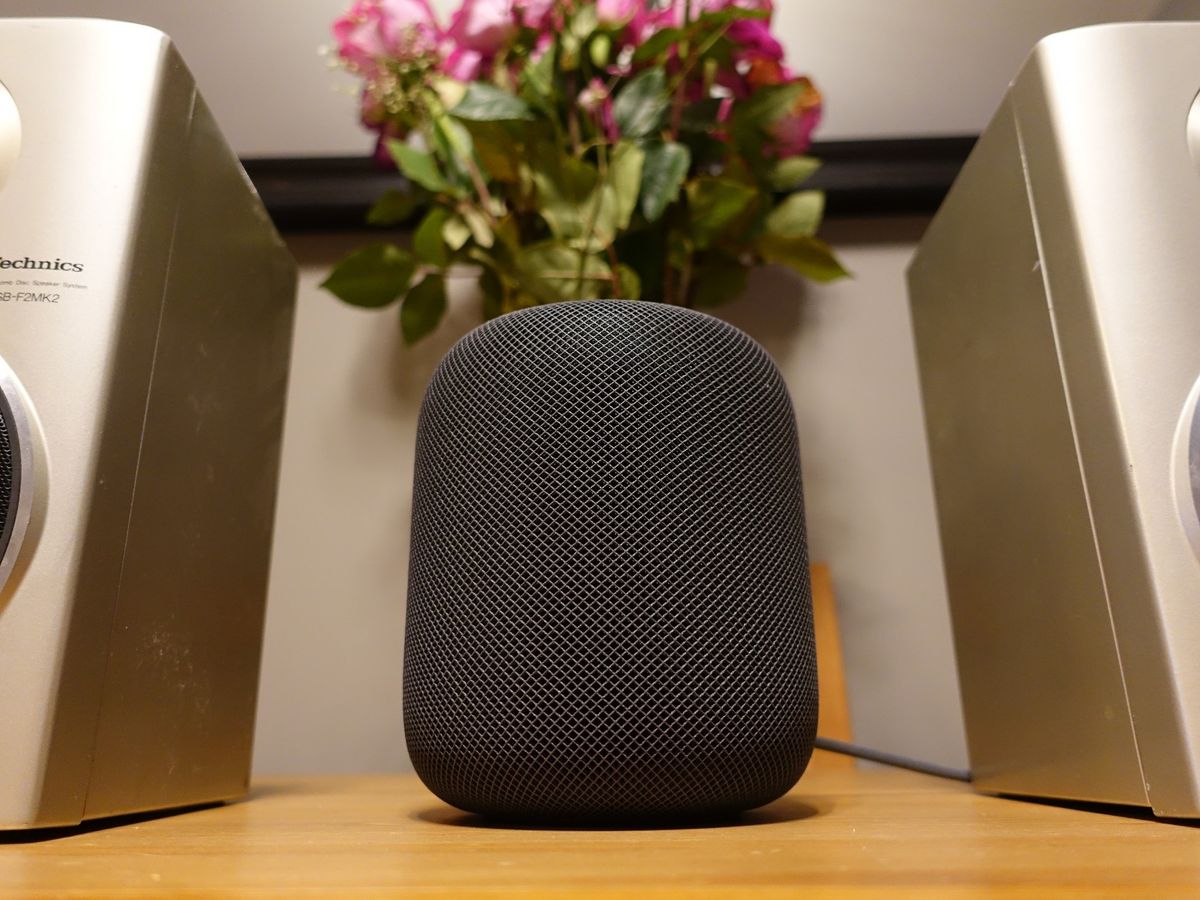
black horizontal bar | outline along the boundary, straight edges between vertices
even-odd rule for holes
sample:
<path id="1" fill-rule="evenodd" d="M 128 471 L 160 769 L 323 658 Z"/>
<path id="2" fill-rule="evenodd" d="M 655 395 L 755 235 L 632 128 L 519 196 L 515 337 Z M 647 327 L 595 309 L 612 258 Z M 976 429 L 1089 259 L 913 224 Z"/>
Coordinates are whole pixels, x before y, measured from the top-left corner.
<path id="1" fill-rule="evenodd" d="M 886 215 L 927 215 L 936 210 L 975 142 L 974 136 L 908 139 L 816 142 L 810 152 L 825 163 L 809 183 L 827 193 L 826 215 L 832 217 Z M 367 209 L 384 191 L 404 183 L 397 172 L 382 170 L 371 159 L 346 157 L 253 158 L 242 161 L 280 231 L 339 231 L 364 229 Z"/>
<path id="2" fill-rule="evenodd" d="M 976 138 L 972 136 L 911 139 L 849 141 L 815 143 L 811 152 L 825 163 L 811 180 L 812 186 L 826 191 L 826 215 L 836 217 L 866 215 L 929 215 L 937 210 L 974 145 Z"/>

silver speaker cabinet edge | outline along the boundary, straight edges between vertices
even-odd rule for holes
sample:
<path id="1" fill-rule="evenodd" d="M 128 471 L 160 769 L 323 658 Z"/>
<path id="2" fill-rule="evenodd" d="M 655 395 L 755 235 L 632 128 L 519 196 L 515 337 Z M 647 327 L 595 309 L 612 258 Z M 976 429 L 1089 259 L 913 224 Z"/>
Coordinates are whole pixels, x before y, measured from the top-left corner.
<path id="1" fill-rule="evenodd" d="M 1200 242 L 1200 116 L 1200 24 L 1139 23 L 1096 26 L 1049 36 L 1034 49 L 931 224 L 909 269 L 911 303 L 971 764 L 977 786 L 987 791 L 1148 806 L 1163 816 L 1200 817 L 1200 522 L 1200 444 L 1195 423 L 1200 395 L 1200 309 L 1196 302 L 1196 249 Z"/>
<path id="2" fill-rule="evenodd" d="M 812 752 L 817 712 L 817 687 L 798 445 L 793 410 L 783 379 L 764 350 L 736 328 L 709 316 L 666 305 L 623 301 L 583 301 L 531 308 L 488 322 L 462 339 L 437 368 L 422 406 L 417 443 L 404 673 L 404 721 L 409 753 L 420 778 L 442 799 L 465 810 L 511 820 L 631 823 L 731 814 L 776 800 L 799 779 Z"/>
<path id="3" fill-rule="evenodd" d="M 295 266 L 167 36 L 144 26 L 99 20 L 0 19 L 0 724 L 0 830 L 67 825 L 86 819 L 228 799 L 245 794 L 248 780 L 295 287 Z"/>

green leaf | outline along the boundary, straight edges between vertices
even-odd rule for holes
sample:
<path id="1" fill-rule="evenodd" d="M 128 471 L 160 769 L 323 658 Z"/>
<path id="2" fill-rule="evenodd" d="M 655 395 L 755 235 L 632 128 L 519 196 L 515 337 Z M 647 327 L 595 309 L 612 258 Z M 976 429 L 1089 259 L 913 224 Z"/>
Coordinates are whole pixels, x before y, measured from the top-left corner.
<path id="1" fill-rule="evenodd" d="M 477 121 L 532 120 L 534 116 L 532 109 L 523 99 L 509 92 L 483 82 L 471 82 L 461 102 L 451 110 L 451 114 L 459 119 Z"/>
<path id="2" fill-rule="evenodd" d="M 513 121 L 468 122 L 468 129 L 473 139 L 475 153 L 483 170 L 492 179 L 507 183 L 519 182 L 519 165 L 524 156 L 520 134 L 521 124 Z"/>
<path id="3" fill-rule="evenodd" d="M 429 211 L 416 230 L 413 237 L 413 250 L 418 260 L 428 265 L 443 268 L 449 264 L 450 256 L 443 233 L 446 225 L 453 214 L 444 207 L 436 206 Z"/>
<path id="4" fill-rule="evenodd" d="M 620 264 L 617 268 L 617 278 L 619 283 L 617 299 L 634 300 L 641 300 L 641 284 L 640 279 L 636 271 L 628 265 Z"/>
<path id="5" fill-rule="evenodd" d="M 598 12 L 595 3 L 579 4 L 569 23 L 569 32 L 581 41 L 585 40 L 598 30 L 599 24 Z"/>
<path id="6" fill-rule="evenodd" d="M 634 54 L 633 61 L 639 63 L 655 58 L 678 45 L 685 35 L 684 29 L 668 27 L 656 31 L 643 43 L 639 46 Z"/>
<path id="7" fill-rule="evenodd" d="M 552 45 L 537 61 L 526 61 L 519 77 L 520 95 L 530 106 L 540 110 L 551 118 L 557 117 L 557 98 L 554 80 L 557 55 L 556 49 Z"/>
<path id="8" fill-rule="evenodd" d="M 520 230 L 520 224 L 514 215 L 510 214 L 496 220 L 493 227 L 496 239 L 511 248 L 517 247 L 522 241 Z"/>
<path id="9" fill-rule="evenodd" d="M 769 262 L 786 265 L 809 279 L 820 282 L 829 282 L 848 276 L 849 272 L 843 267 L 827 244 L 815 238 L 807 236 L 782 236 L 770 234 L 762 234 L 756 243 L 760 255 Z"/>
<path id="10" fill-rule="evenodd" d="M 459 214 L 470 230 L 471 236 L 480 247 L 489 248 L 493 246 L 495 239 L 493 229 L 485 216 L 476 208 L 464 203 L 459 209 Z"/>
<path id="11" fill-rule="evenodd" d="M 555 237 L 564 240 L 582 239 L 587 229 L 587 204 L 599 180 L 599 173 L 595 167 L 583 161 L 555 150 L 534 169 L 533 177 L 537 198 L 537 209 Z"/>
<path id="12" fill-rule="evenodd" d="M 560 49 L 559 62 L 562 70 L 568 72 L 573 71 L 579 68 L 584 45 L 599 27 L 598 14 L 594 3 L 574 4 L 575 12 L 569 17 L 565 29 L 559 34 L 558 45 Z"/>
<path id="13" fill-rule="evenodd" d="M 635 210 L 642 184 L 645 158 L 645 152 L 638 146 L 627 141 L 622 141 L 614 146 L 610 159 L 607 176 L 602 182 L 604 192 L 612 194 L 612 202 L 614 209 L 615 229 L 606 244 L 615 239 L 615 231 L 628 229 Z"/>
<path id="14" fill-rule="evenodd" d="M 400 171 L 412 181 L 435 193 L 447 193 L 451 191 L 451 187 L 440 171 L 436 161 L 431 154 L 418 150 L 398 140 L 387 140 L 386 145 L 388 150 Z"/>
<path id="15" fill-rule="evenodd" d="M 605 176 L 587 162 L 556 152 L 532 173 L 537 193 L 536 207 L 555 237 L 580 249 L 594 252 L 608 247 L 622 230 L 629 227 L 640 193 L 645 155 L 641 148 L 627 140 L 613 146 Z"/>
<path id="16" fill-rule="evenodd" d="M 741 7 L 732 5 L 724 9 L 708 12 L 702 12 L 695 21 L 695 26 L 702 28 L 708 28 L 727 25 L 737 20 L 744 20 L 753 19 L 762 20 L 770 18 L 771 12 L 766 9 Z"/>
<path id="17" fill-rule="evenodd" d="M 379 226 L 392 226 L 405 223 L 414 215 L 427 200 L 427 196 L 415 191 L 402 191 L 393 189 L 387 191 L 371 208 L 367 216 L 368 224 Z"/>
<path id="18" fill-rule="evenodd" d="M 692 237 L 698 249 L 706 247 L 719 237 L 749 206 L 759 195 L 757 190 L 739 182 L 713 177 L 704 177 L 687 184 Z"/>
<path id="19" fill-rule="evenodd" d="M 578 37 L 568 30 L 560 36 L 557 58 L 559 66 L 563 72 L 571 73 L 579 70 L 582 43 Z"/>
<path id="20" fill-rule="evenodd" d="M 642 213 L 648 222 L 655 222 L 661 217 L 667 208 L 678 196 L 691 164 L 691 154 L 687 147 L 678 143 L 669 142 L 652 144 L 648 148 L 642 172 L 641 199 Z"/>
<path id="21" fill-rule="evenodd" d="M 795 156 L 779 160 L 770 167 L 766 174 L 767 181 L 772 188 L 777 191 L 790 191 L 813 175 L 820 167 L 821 163 L 818 159 L 807 156 Z"/>
<path id="22" fill-rule="evenodd" d="M 773 124 L 790 112 L 804 91 L 803 85 L 793 82 L 776 85 L 764 86 L 756 91 L 747 99 L 739 103 L 735 103 L 733 109 L 733 119 L 739 125 L 762 127 Z"/>
<path id="23" fill-rule="evenodd" d="M 692 281 L 692 303 L 697 308 L 711 308 L 736 299 L 744 293 L 749 275 L 749 269 L 734 259 L 723 256 L 715 256 L 698 267 Z"/>
<path id="24" fill-rule="evenodd" d="M 401 329 L 404 342 L 410 345 L 435 330 L 444 313 L 446 306 L 445 278 L 440 274 L 432 273 L 426 275 L 422 281 L 409 290 L 400 308 Z"/>
<path id="25" fill-rule="evenodd" d="M 791 195 L 786 198 L 768 214 L 765 224 L 767 232 L 774 235 L 789 237 L 798 236 L 811 236 L 815 233 L 823 215 L 825 198 L 822 191 L 803 191 Z"/>
<path id="26" fill-rule="evenodd" d="M 621 135 L 633 139 L 645 137 L 659 128 L 669 107 L 669 100 L 666 90 L 665 74 L 661 68 L 651 68 L 635 77 L 618 94 L 614 103 L 613 114 Z"/>
<path id="27" fill-rule="evenodd" d="M 460 215 L 451 215 L 443 225 L 442 233 L 443 239 L 448 247 L 453 251 L 458 252 L 471 238 L 471 229 Z"/>
<path id="28" fill-rule="evenodd" d="M 503 281 L 496 271 L 489 266 L 483 265 L 481 269 L 478 284 L 482 298 L 482 317 L 486 322 L 504 313 L 505 291 Z"/>
<path id="29" fill-rule="evenodd" d="M 743 154 L 750 158 L 761 157 L 763 144 L 769 135 L 770 128 L 791 112 L 806 89 L 800 81 L 758 88 L 749 98 L 734 104 L 729 124 L 729 131 Z"/>
<path id="30" fill-rule="evenodd" d="M 412 255 L 391 244 L 377 244 L 366 247 L 351 254 L 337 264 L 321 286 L 345 302 L 359 307 L 376 308 L 388 305 L 405 292 L 417 266 Z"/>
<path id="31" fill-rule="evenodd" d="M 589 55 L 593 65 L 597 68 L 603 68 L 608 65 L 612 48 L 612 38 L 608 33 L 600 32 L 593 37 L 588 45 Z"/>
<path id="32" fill-rule="evenodd" d="M 460 102 L 466 91 L 467 84 L 446 76 L 434 76 L 432 80 L 432 86 L 445 110 L 452 108 Z"/>
<path id="33" fill-rule="evenodd" d="M 436 157 L 444 162 L 451 175 L 451 179 L 459 188 L 456 192 L 460 197 L 464 192 L 461 188 L 472 184 L 470 175 L 469 162 L 475 155 L 473 138 L 462 122 L 445 115 L 439 115 L 433 121 L 433 141 Z"/>
<path id="34" fill-rule="evenodd" d="M 546 241 L 529 245 L 521 250 L 517 258 L 517 266 L 522 276 L 522 286 L 543 303 L 603 297 L 612 290 L 612 273 L 607 263 L 599 256 L 585 253 L 564 243 L 556 241 Z"/>

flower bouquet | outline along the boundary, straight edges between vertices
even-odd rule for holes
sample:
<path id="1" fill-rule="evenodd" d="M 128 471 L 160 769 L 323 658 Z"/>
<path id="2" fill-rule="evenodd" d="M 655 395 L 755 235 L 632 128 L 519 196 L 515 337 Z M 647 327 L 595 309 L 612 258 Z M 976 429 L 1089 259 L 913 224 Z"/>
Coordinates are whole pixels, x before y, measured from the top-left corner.
<path id="1" fill-rule="evenodd" d="M 447 269 L 466 264 L 477 272 L 485 319 L 526 306 L 564 300 L 610 297 L 708 307 L 739 296 L 752 266 L 781 263 L 814 280 L 828 281 L 846 274 L 828 247 L 815 237 L 825 201 L 820 191 L 799 189 L 819 164 L 805 153 L 821 111 L 821 97 L 808 78 L 793 74 L 771 29 L 771 0 L 465 0 L 443 28 L 425 0 L 359 0 L 333 25 L 340 63 L 362 79 L 362 121 L 379 134 L 377 156 L 406 176 L 406 185 L 379 198 L 367 221 L 379 226 L 415 223 L 410 247 L 378 242 L 341 260 L 322 286 L 350 304 L 379 308 L 399 300 L 404 340 L 415 341 L 435 328 L 445 309 Z"/>

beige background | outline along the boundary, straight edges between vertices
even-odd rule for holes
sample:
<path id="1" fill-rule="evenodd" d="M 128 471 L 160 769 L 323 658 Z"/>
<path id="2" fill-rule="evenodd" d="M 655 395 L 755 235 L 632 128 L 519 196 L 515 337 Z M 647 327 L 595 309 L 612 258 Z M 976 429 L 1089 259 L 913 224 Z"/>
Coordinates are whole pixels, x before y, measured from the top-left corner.
<path id="1" fill-rule="evenodd" d="M 776 0 L 777 27 L 795 67 L 812 73 L 827 97 L 826 116 L 820 135 L 824 139 L 976 133 L 984 126 L 1004 89 L 1033 44 L 1043 34 L 1090 22 L 1191 14 L 1198 0 Z M 228 137 L 243 156 L 330 155 L 359 152 L 371 143 L 356 124 L 351 79 L 331 74 L 317 48 L 330 42 L 329 24 L 351 0 L 0 0 L 0 15 L 84 15 L 140 21 L 163 29 L 176 39 Z M 432 0 L 433 7 L 444 12 L 456 8 L 458 0 Z"/>
<path id="2" fill-rule="evenodd" d="M 255 762 L 259 772 L 374 771 L 406 767 L 400 718 L 400 668 L 413 429 L 423 385 L 441 353 L 477 319 L 469 282 L 455 286 L 450 319 L 415 351 L 399 347 L 395 315 L 343 308 L 316 288 L 333 260 L 365 239 L 363 235 L 291 237 L 302 274 Z M 749 293 L 722 312 L 765 344 L 788 376 L 799 417 L 813 557 L 831 562 L 842 616 L 852 711 L 860 742 L 949 764 L 963 765 L 965 754 L 903 283 L 904 269 L 925 224 L 922 219 L 831 222 L 825 232 L 856 276 L 853 281 L 809 289 L 779 271 L 759 272 Z M 974 133 L 983 127 L 1029 48 L 1044 33 L 1094 21 L 1193 16 L 1191 0 L 906 0 L 779 0 L 778 23 L 796 67 L 813 73 L 828 99 L 824 139 Z M 371 142 L 355 124 L 351 81 L 329 70 L 318 50 L 343 2 L 316 0 L 0 0 L 3 15 L 93 15 L 147 22 L 174 34 L 231 141 L 244 156 L 361 154 Z"/>

